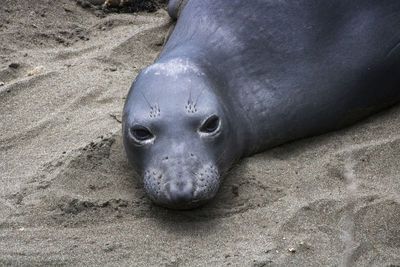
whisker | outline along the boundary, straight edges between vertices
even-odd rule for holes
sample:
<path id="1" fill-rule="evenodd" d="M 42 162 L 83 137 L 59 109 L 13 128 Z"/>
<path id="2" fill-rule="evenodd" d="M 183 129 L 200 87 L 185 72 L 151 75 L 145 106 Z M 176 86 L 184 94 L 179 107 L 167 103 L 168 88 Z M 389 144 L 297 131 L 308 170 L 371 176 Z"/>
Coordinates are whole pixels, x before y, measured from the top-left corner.
<path id="1" fill-rule="evenodd" d="M 139 91 L 145 100 L 149 107 L 149 108 L 153 108 L 152 107 L 150 103 L 147 99 L 143 92 L 141 91 Z"/>
<path id="2" fill-rule="evenodd" d="M 196 106 L 199 99 L 203 92 L 204 92 L 205 88 L 203 88 L 200 93 L 197 97 L 194 103 Z"/>
<path id="3" fill-rule="evenodd" d="M 189 94 L 188 103 L 191 103 L 192 101 L 192 87 L 190 86 L 189 90 Z"/>

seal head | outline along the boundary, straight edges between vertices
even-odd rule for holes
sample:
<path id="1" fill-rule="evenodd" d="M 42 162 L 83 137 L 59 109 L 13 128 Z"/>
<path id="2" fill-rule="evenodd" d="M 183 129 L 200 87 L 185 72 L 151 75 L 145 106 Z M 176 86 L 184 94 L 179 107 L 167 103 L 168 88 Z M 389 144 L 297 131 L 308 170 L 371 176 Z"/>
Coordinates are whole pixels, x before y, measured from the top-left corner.
<path id="1" fill-rule="evenodd" d="M 234 161 L 239 157 L 235 132 L 231 130 L 232 126 L 232 113 L 215 92 L 213 83 L 208 79 L 206 74 L 194 63 L 189 60 L 180 58 L 175 58 L 156 63 L 143 70 L 134 83 L 127 98 L 123 116 L 123 135 L 126 152 L 130 162 L 142 177 L 145 189 L 152 200 L 157 204 L 171 208 L 187 209 L 196 207 L 213 198 L 219 187 L 221 180 L 221 174 L 227 170 Z"/>

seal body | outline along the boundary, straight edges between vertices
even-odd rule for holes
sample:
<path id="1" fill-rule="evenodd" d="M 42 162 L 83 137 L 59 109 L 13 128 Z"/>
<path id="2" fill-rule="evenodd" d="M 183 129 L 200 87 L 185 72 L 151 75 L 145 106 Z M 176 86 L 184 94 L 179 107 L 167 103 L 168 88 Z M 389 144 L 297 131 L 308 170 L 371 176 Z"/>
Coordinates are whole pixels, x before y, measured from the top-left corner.
<path id="1" fill-rule="evenodd" d="M 238 159 L 294 139 L 318 134 L 345 126 L 400 100 L 400 1 L 392 0 L 319 1 L 315 0 L 294 1 L 256 0 L 250 2 L 237 0 L 199 1 L 188 1 L 179 17 L 176 27 L 156 62 L 141 72 L 133 84 L 125 104 L 123 118 L 123 133 L 125 149 L 129 160 L 142 176 L 146 190 L 154 202 L 172 208 L 190 208 L 200 205 L 214 196 L 220 183 L 222 174 Z M 177 17 L 175 0 L 170 13 Z"/>

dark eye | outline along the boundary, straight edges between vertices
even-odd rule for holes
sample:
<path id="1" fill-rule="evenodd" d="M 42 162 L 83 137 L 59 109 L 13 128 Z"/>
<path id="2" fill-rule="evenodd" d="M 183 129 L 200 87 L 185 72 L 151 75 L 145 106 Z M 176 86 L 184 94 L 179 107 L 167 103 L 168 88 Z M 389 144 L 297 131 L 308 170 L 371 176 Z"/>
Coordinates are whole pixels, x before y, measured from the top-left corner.
<path id="1" fill-rule="evenodd" d="M 206 133 L 211 133 L 215 132 L 218 128 L 220 123 L 218 116 L 214 115 L 213 115 L 207 119 L 200 128 L 200 131 Z"/>
<path id="2" fill-rule="evenodd" d="M 130 130 L 132 135 L 134 138 L 135 139 L 139 141 L 145 141 L 149 139 L 153 138 L 153 134 L 147 128 L 143 126 L 137 125 L 138 126 L 133 126 Z"/>

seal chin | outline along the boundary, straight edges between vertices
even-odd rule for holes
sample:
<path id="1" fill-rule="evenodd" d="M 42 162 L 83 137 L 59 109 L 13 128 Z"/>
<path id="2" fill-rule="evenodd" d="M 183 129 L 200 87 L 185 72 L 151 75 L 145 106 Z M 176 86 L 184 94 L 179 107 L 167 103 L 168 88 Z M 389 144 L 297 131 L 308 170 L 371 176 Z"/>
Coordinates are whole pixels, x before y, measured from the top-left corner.
<path id="1" fill-rule="evenodd" d="M 174 209 L 190 209 L 198 207 L 204 204 L 209 200 L 214 197 L 218 190 L 220 182 L 220 176 L 215 165 L 207 165 L 200 168 L 194 175 L 180 176 L 171 176 L 169 177 L 159 170 L 146 170 L 143 178 L 144 186 L 148 194 L 154 203 L 161 206 Z"/>
<path id="2" fill-rule="evenodd" d="M 183 201 L 185 200 L 180 200 L 176 202 L 168 200 L 169 201 L 165 201 L 155 200 L 153 201 L 155 204 L 166 208 L 178 210 L 187 210 L 196 208 L 203 205 L 208 201 L 206 200 L 199 200 L 191 199 L 193 200 Z"/>

